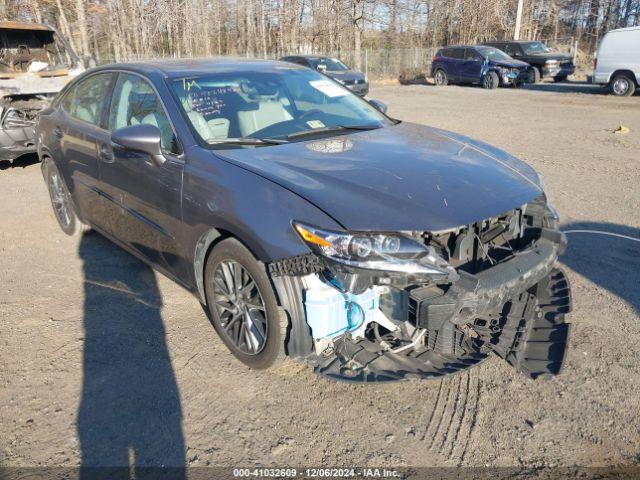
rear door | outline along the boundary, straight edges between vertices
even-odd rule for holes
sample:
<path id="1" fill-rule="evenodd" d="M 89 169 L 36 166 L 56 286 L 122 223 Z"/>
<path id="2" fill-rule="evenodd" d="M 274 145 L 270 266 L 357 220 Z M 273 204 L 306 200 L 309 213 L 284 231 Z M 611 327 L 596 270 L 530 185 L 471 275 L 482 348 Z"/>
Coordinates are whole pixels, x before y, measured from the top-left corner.
<path id="1" fill-rule="evenodd" d="M 482 69 L 483 63 L 483 59 L 475 49 L 471 48 L 466 48 L 464 54 L 464 59 L 461 66 L 461 75 L 463 80 L 469 82 L 477 82 L 481 80 Z"/>
<path id="2" fill-rule="evenodd" d="M 108 128 L 111 132 L 123 127 L 140 124 L 149 124 L 158 127 L 161 132 L 163 153 L 166 160 L 163 165 L 158 165 L 146 154 L 126 149 L 110 143 L 102 146 L 110 151 L 109 160 L 102 163 L 102 178 L 110 201 L 111 219 L 111 230 L 114 236 L 164 270 L 182 277 L 178 236 L 182 223 L 181 200 L 183 164 L 176 135 L 159 95 L 149 80 L 136 74 L 123 72 L 118 75 L 113 92 L 108 117 Z"/>
<path id="3" fill-rule="evenodd" d="M 99 161 L 99 146 L 109 141 L 110 136 L 104 125 L 104 115 L 109 94 L 115 74 L 109 72 L 93 74 L 82 80 L 66 93 L 60 104 L 60 109 L 52 125 L 52 134 L 59 139 L 59 147 L 65 165 L 63 174 L 83 219 L 104 230 L 108 230 L 108 222 L 102 213 L 102 203 Z"/>
<path id="4" fill-rule="evenodd" d="M 464 60 L 464 48 L 455 47 L 450 49 L 448 58 L 447 59 L 447 73 L 450 78 L 457 81 L 463 81 L 462 69 Z"/>

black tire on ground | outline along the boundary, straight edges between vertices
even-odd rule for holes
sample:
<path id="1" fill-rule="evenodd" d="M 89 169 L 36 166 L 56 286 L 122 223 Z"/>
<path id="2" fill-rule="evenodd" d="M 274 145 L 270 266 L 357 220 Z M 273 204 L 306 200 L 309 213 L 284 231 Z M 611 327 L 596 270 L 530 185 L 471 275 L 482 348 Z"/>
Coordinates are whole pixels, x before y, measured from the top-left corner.
<path id="1" fill-rule="evenodd" d="M 566 81 L 568 76 L 566 75 L 561 75 L 553 78 L 554 82 L 558 83 L 560 82 L 564 82 Z"/>
<path id="2" fill-rule="evenodd" d="M 447 76 L 446 72 L 442 69 L 437 69 L 434 75 L 435 86 L 446 86 L 449 82 L 448 76 Z"/>
<path id="3" fill-rule="evenodd" d="M 492 71 L 488 71 L 485 75 L 482 82 L 483 88 L 488 89 L 494 89 L 498 88 L 500 81 L 498 76 L 496 72 Z"/>
<path id="4" fill-rule="evenodd" d="M 83 224 L 77 215 L 71 197 L 64 180 L 60 174 L 54 162 L 49 158 L 43 158 L 43 170 L 52 205 L 54 215 L 64 233 L 70 236 L 78 235 L 90 229 Z"/>
<path id="5" fill-rule="evenodd" d="M 266 369 L 280 363 L 285 357 L 284 343 L 286 335 L 287 323 L 286 315 L 279 311 L 275 295 L 263 263 L 257 260 L 247 248 L 235 239 L 231 238 L 222 241 L 214 247 L 207 259 L 204 277 L 207 306 L 213 326 L 222 340 L 234 356 L 250 368 L 259 369 Z"/>
<path id="6" fill-rule="evenodd" d="M 609 86 L 611 94 L 618 96 L 631 96 L 635 93 L 636 87 L 635 81 L 632 76 L 626 73 L 613 74 L 615 75 L 611 78 Z"/>
<path id="7" fill-rule="evenodd" d="M 536 67 L 532 67 L 531 70 L 530 79 L 530 83 L 534 84 L 539 83 L 541 79 L 541 75 L 540 70 Z"/>

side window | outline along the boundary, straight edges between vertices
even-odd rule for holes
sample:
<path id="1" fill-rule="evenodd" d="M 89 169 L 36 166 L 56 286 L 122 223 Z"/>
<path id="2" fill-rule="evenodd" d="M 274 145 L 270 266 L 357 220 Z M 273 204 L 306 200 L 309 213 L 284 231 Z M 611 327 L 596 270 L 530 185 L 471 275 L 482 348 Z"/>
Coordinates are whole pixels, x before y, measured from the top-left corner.
<path id="1" fill-rule="evenodd" d="M 150 83 L 137 75 L 125 74 L 120 74 L 116 83 L 111 103 L 108 126 L 111 131 L 131 125 L 144 124 L 153 125 L 159 128 L 161 132 L 161 146 L 164 152 L 177 154 L 178 150 L 177 142 L 171 124 L 168 119 L 161 103 Z"/>
<path id="2" fill-rule="evenodd" d="M 460 48 L 452 48 L 450 54 L 450 58 L 457 59 L 463 59 L 464 57 L 464 49 Z"/>
<path id="3" fill-rule="evenodd" d="M 475 50 L 470 48 L 466 48 L 468 49 L 465 49 L 465 60 L 475 60 L 479 58 L 479 56 Z"/>
<path id="4" fill-rule="evenodd" d="M 76 119 L 95 125 L 100 125 L 101 118 L 104 107 L 105 99 L 107 97 L 110 84 L 113 77 L 111 73 L 104 73 L 91 76 L 85 80 L 82 81 L 67 93 L 61 104 L 62 108 L 71 116 Z"/>
<path id="5" fill-rule="evenodd" d="M 517 45 L 513 44 L 506 44 L 501 49 L 508 55 L 512 56 L 518 53 Z"/>

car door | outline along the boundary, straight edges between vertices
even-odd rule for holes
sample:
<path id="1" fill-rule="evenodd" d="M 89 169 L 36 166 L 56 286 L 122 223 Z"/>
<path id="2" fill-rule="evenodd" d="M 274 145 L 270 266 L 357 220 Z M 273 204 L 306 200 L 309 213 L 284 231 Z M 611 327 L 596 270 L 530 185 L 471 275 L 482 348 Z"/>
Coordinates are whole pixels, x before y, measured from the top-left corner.
<path id="1" fill-rule="evenodd" d="M 447 60 L 447 67 L 446 71 L 448 76 L 453 80 L 458 81 L 463 81 L 462 71 L 462 67 L 464 60 L 464 48 L 452 48 L 449 53 Z"/>
<path id="2" fill-rule="evenodd" d="M 68 91 L 60 103 L 60 108 L 52 124 L 52 134 L 59 139 L 59 150 L 64 161 L 63 176 L 72 194 L 82 219 L 106 231 L 109 223 L 102 214 L 102 191 L 100 182 L 99 155 L 99 146 L 109 141 L 110 136 L 104 125 L 104 116 L 109 92 L 116 74 L 105 72 L 92 75 L 82 80 Z"/>
<path id="3" fill-rule="evenodd" d="M 461 67 L 461 76 L 465 82 L 476 82 L 480 81 L 482 73 L 483 59 L 475 49 L 471 48 L 466 48 L 464 52 L 464 58 Z"/>
<path id="4" fill-rule="evenodd" d="M 120 72 L 116 81 L 111 99 L 108 117 L 108 129 L 112 132 L 120 128 L 140 124 L 149 124 L 158 127 L 161 132 L 161 147 L 166 161 L 161 165 L 151 159 L 149 155 L 124 148 L 110 142 L 102 146 L 111 152 L 101 165 L 101 177 L 110 202 L 110 209 L 113 213 L 110 217 L 112 234 L 117 239 L 136 251 L 161 268 L 175 276 L 180 276 L 180 269 L 185 267 L 180 263 L 181 255 L 178 238 L 182 222 L 181 199 L 183 164 L 176 135 L 159 95 L 149 80 L 136 74 Z"/>

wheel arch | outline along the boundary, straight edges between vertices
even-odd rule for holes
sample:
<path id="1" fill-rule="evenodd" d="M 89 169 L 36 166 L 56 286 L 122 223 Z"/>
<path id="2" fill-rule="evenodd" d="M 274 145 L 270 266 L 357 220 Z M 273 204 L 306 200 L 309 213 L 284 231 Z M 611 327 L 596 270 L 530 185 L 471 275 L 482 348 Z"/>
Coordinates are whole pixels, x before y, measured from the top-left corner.
<path id="1" fill-rule="evenodd" d="M 206 298 L 204 286 L 204 279 L 206 262 L 211 252 L 216 245 L 225 239 L 232 238 L 239 242 L 259 261 L 265 262 L 266 256 L 266 252 L 257 250 L 251 246 L 256 242 L 250 242 L 237 233 L 221 228 L 210 228 L 201 234 L 196 244 L 193 265 L 198 297 L 202 304 L 206 305 Z"/>
<path id="2" fill-rule="evenodd" d="M 635 83 L 636 87 L 640 87 L 640 85 L 637 78 L 635 74 L 632 70 L 626 69 L 620 69 L 613 71 L 609 78 L 609 82 L 607 83 L 611 83 L 614 78 L 619 75 L 624 75 L 628 77 Z"/>

